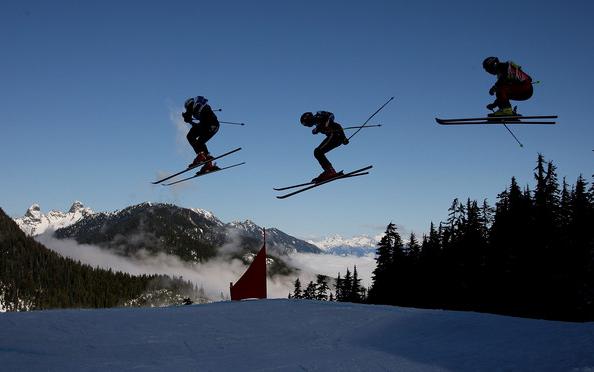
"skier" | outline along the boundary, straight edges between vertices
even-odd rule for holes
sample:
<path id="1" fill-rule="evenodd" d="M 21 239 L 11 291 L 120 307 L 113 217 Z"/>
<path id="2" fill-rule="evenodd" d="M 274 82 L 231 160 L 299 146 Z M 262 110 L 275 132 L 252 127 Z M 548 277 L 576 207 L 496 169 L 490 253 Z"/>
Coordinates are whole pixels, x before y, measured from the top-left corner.
<path id="1" fill-rule="evenodd" d="M 212 158 L 205 143 L 218 132 L 220 124 L 211 107 L 207 104 L 208 100 L 202 96 L 196 96 L 186 100 L 184 106 L 186 110 L 182 114 L 184 121 L 192 125 L 186 137 L 192 147 L 197 155 L 191 164 L 189 164 L 189 168 L 197 166 L 198 164 L 206 162 L 198 173 L 205 173 L 220 169 L 211 160 Z M 196 118 L 199 122 L 197 123 L 191 119 Z"/>
<path id="2" fill-rule="evenodd" d="M 325 154 L 335 148 L 343 144 L 348 144 L 348 140 L 345 135 L 342 126 L 334 121 L 334 114 L 326 111 L 318 111 L 315 115 L 311 112 L 306 112 L 301 115 L 300 121 L 302 125 L 309 127 L 316 126 L 312 131 L 313 134 L 322 133 L 327 136 L 318 147 L 314 150 L 314 156 L 318 161 L 323 169 L 323 172 L 317 177 L 312 180 L 313 183 L 318 183 L 335 177 L 337 174 L 329 160 L 326 158 Z"/>
<path id="3" fill-rule="evenodd" d="M 497 76 L 497 81 L 489 90 L 489 95 L 496 95 L 496 99 L 493 103 L 486 105 L 487 109 L 493 110 L 498 106 L 498 110 L 488 115 L 489 117 L 508 116 L 519 116 L 511 106 L 510 99 L 522 101 L 529 99 L 533 93 L 532 78 L 523 71 L 520 66 L 511 61 L 501 63 L 497 57 L 488 57 L 483 62 L 483 68 L 489 73 Z"/>

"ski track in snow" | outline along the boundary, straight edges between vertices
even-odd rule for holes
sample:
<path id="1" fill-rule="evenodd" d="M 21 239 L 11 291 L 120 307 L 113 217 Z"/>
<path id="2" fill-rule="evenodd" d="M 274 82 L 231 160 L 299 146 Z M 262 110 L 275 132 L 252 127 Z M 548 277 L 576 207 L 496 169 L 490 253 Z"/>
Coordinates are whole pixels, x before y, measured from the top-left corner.
<path id="1" fill-rule="evenodd" d="M 155 371 L 168 370 L 221 371 L 594 371 L 594 323 L 571 323 L 517 318 L 467 312 L 411 309 L 395 307 L 282 299 L 236 302 L 221 302 L 202 305 L 162 308 L 126 308 L 91 310 L 59 310 L 0 314 L 0 369 L 8 371 L 29 370 L 65 371 L 70 370 L 132 370 Z"/>

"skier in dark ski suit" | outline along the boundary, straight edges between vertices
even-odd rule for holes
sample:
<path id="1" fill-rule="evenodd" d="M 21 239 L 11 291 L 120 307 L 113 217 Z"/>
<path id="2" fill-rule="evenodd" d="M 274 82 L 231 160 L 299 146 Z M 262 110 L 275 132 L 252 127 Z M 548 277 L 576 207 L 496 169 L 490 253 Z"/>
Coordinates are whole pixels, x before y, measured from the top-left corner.
<path id="1" fill-rule="evenodd" d="M 318 147 L 314 151 L 314 157 L 317 159 L 324 171 L 317 177 L 311 181 L 315 183 L 321 182 L 327 180 L 336 176 L 337 174 L 329 160 L 326 158 L 325 154 L 335 148 L 343 144 L 348 144 L 348 140 L 345 135 L 342 126 L 334 121 L 334 114 L 326 111 L 318 111 L 315 115 L 311 112 L 306 112 L 301 116 L 300 121 L 302 125 L 309 127 L 316 126 L 312 131 L 313 134 L 322 133 L 327 136 Z"/>
<path id="2" fill-rule="evenodd" d="M 186 137 L 197 155 L 189 167 L 193 167 L 203 162 L 207 161 L 199 171 L 201 174 L 219 169 L 211 160 L 212 158 L 205 143 L 209 140 L 216 134 L 219 129 L 220 124 L 216 116 L 209 105 L 207 104 L 208 100 L 203 95 L 187 99 L 184 105 L 185 110 L 182 114 L 184 121 L 192 126 Z M 191 119 L 198 119 L 198 124 Z"/>
<path id="3" fill-rule="evenodd" d="M 483 62 L 483 68 L 489 73 L 497 76 L 497 81 L 489 90 L 489 95 L 496 95 L 496 100 L 492 103 L 487 105 L 488 110 L 492 110 L 498 107 L 497 111 L 488 115 L 493 117 L 502 116 L 514 116 L 518 114 L 512 109 L 510 100 L 517 100 L 521 101 L 529 99 L 533 94 L 533 87 L 531 77 L 523 71 L 520 66 L 511 61 L 501 63 L 497 57 L 488 57 Z"/>

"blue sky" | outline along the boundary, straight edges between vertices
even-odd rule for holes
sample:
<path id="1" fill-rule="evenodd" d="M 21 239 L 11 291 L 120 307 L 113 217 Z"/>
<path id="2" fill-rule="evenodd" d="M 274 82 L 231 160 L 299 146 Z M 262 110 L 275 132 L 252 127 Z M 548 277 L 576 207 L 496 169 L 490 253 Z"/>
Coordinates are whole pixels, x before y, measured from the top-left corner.
<path id="1" fill-rule="evenodd" d="M 420 234 L 427 230 L 430 221 L 444 220 L 453 197 L 494 200 L 515 175 L 522 184 L 532 184 L 531 175 L 539 152 L 558 166 L 559 175 L 573 183 L 581 172 L 590 179 L 594 163 L 593 92 L 594 23 L 590 21 L 594 6 L 590 1 L 561 2 L 515 1 L 480 2 L 472 1 L 418 1 L 406 5 L 393 1 L 249 1 L 198 1 L 4 2 L 0 7 L 0 124 L 3 132 L 0 138 L 0 206 L 13 217 L 22 215 L 30 204 L 38 202 L 44 211 L 68 208 L 75 199 L 98 211 L 111 211 L 144 201 L 175 203 L 179 206 L 208 209 L 225 221 L 248 218 L 263 226 L 274 226 L 302 238 L 336 233 L 347 235 L 380 233 L 390 221 Z M 526 147 L 520 148 L 503 127 L 440 127 L 433 117 L 458 117 L 483 115 L 492 99 L 487 93 L 494 79 L 482 70 L 481 61 L 490 54 L 518 62 L 539 84 L 531 101 L 518 103 L 523 114 L 559 114 L 559 125 L 512 128 Z M 214 108 L 223 108 L 219 120 L 246 122 L 244 127 L 224 126 L 208 145 L 214 155 L 241 146 L 243 150 L 219 162 L 220 166 L 246 160 L 245 166 L 203 178 L 174 189 L 149 184 L 160 175 L 180 169 L 194 156 L 179 127 L 179 114 L 186 97 L 205 94 Z M 298 123 L 302 111 L 334 111 L 337 121 L 348 126 L 362 122 L 392 95 L 397 98 L 371 121 L 383 124 L 382 128 L 364 129 L 348 144 L 329 153 L 336 169 L 353 170 L 373 163 L 372 175 L 333 183 L 286 200 L 277 200 L 272 188 L 306 181 L 321 172 L 312 151 L 323 139 Z"/>

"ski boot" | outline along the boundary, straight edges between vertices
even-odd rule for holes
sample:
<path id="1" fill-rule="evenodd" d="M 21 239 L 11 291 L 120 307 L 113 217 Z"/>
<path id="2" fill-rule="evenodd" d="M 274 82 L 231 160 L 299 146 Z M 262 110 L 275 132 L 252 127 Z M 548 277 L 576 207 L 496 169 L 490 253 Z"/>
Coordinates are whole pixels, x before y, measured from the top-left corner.
<path id="1" fill-rule="evenodd" d="M 521 115 L 517 113 L 517 106 L 513 107 L 515 108 L 509 107 L 501 108 L 498 110 L 494 112 L 487 115 L 488 117 L 493 119 L 497 119 L 501 117 L 517 116 L 521 116 Z M 506 121 L 510 122 L 519 121 L 518 119 L 506 119 Z"/>
<path id="2" fill-rule="evenodd" d="M 207 157 L 205 153 L 203 152 L 199 152 L 201 153 L 198 153 L 193 161 L 193 162 L 188 165 L 188 168 L 193 168 L 206 161 L 207 159 Z"/>
<path id="3" fill-rule="evenodd" d="M 335 171 L 333 167 L 329 167 L 329 168 L 325 170 L 317 177 L 312 180 L 313 183 L 319 183 L 333 178 L 337 176 L 337 172 Z"/>
<path id="4" fill-rule="evenodd" d="M 203 174 L 221 169 L 216 165 L 217 164 L 212 162 L 213 157 L 209 154 L 207 154 L 205 159 L 206 163 L 205 163 L 197 174 Z"/>
<path id="5" fill-rule="evenodd" d="M 500 108 L 496 111 L 492 113 L 488 114 L 488 117 L 512 116 L 521 116 L 521 115 L 517 113 L 517 106 L 512 107 L 510 106 L 511 107 Z"/>

